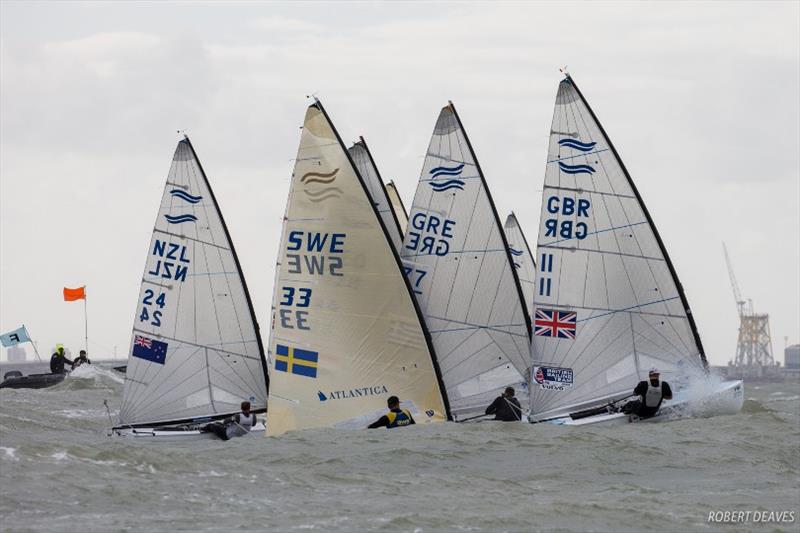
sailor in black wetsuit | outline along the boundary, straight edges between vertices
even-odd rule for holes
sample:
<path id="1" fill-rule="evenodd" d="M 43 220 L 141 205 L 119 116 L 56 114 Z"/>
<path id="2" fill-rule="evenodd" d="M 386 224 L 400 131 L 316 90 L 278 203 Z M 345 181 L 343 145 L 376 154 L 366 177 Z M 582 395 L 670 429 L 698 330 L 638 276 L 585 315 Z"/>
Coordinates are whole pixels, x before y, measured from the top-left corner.
<path id="1" fill-rule="evenodd" d="M 660 374 L 657 368 L 651 368 L 648 375 L 649 380 L 639 382 L 634 390 L 634 395 L 639 395 L 642 399 L 631 402 L 625 406 L 624 412 L 637 414 L 640 418 L 648 418 L 654 416 L 658 411 L 663 400 L 667 400 L 672 399 L 673 395 L 669 383 L 660 381 Z"/>
<path id="2" fill-rule="evenodd" d="M 491 403 L 486 409 L 485 414 L 495 414 L 494 420 L 505 421 L 520 421 L 522 416 L 522 410 L 519 402 L 515 397 L 515 391 L 513 387 L 507 387 L 504 392 Z"/>
<path id="3" fill-rule="evenodd" d="M 56 350 L 51 356 L 50 365 L 50 372 L 55 374 L 58 373 L 65 373 L 65 362 L 73 366 L 73 361 L 67 359 L 64 353 L 64 349 L 62 345 L 57 345 Z"/>
<path id="4" fill-rule="evenodd" d="M 91 361 L 88 359 L 86 350 L 80 350 L 79 357 L 74 360 L 72 364 L 72 368 L 74 369 L 85 363 L 87 364 L 91 364 Z"/>
<path id="5" fill-rule="evenodd" d="M 395 396 L 391 396 L 387 401 L 387 404 L 389 411 L 386 415 L 384 415 L 375 422 L 369 425 L 368 428 L 378 428 L 380 427 L 393 428 L 411 425 L 416 423 L 409 411 L 400 407 L 399 397 Z"/>

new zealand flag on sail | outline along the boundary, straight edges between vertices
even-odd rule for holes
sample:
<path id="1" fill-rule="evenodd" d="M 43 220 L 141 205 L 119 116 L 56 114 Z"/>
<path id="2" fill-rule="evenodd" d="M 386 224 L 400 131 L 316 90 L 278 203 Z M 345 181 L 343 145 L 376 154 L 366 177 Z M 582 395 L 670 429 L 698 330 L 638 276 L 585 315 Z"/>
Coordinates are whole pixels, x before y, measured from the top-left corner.
<path id="1" fill-rule="evenodd" d="M 167 343 L 162 342 L 142 336 L 136 334 L 134 341 L 132 356 L 150 361 L 164 366 L 168 345 Z"/>
<path id="2" fill-rule="evenodd" d="M 540 336 L 553 337 L 569 339 L 575 339 L 576 335 L 577 313 L 572 311 L 561 311 L 549 309 L 538 309 L 537 307 L 534 324 L 534 336 Z"/>

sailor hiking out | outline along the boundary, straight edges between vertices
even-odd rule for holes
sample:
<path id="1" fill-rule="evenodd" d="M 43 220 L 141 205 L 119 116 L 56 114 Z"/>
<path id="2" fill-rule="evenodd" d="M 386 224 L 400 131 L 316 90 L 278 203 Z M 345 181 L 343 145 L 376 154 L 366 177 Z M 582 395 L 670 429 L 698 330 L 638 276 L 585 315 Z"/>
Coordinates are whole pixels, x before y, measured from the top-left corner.
<path id="1" fill-rule="evenodd" d="M 367 427 L 371 429 L 380 427 L 393 428 L 416 424 L 410 412 L 406 409 L 400 407 L 399 397 L 395 396 L 391 396 L 387 401 L 389 412 Z"/>
<path id="2" fill-rule="evenodd" d="M 627 403 L 623 408 L 624 413 L 635 414 L 642 418 L 648 418 L 654 416 L 658 411 L 663 400 L 668 400 L 674 398 L 669 383 L 660 380 L 660 373 L 658 369 L 652 367 L 648 374 L 648 380 L 639 382 L 634 390 L 634 394 L 641 398 Z"/>
<path id="3" fill-rule="evenodd" d="M 203 432 L 211 432 L 221 439 L 226 441 L 232 438 L 246 435 L 251 431 L 252 427 L 256 425 L 257 421 L 256 415 L 251 412 L 251 405 L 249 401 L 243 401 L 241 404 L 241 413 L 237 413 L 233 417 L 222 422 L 217 422 L 209 424 L 203 427 Z"/>
<path id="4" fill-rule="evenodd" d="M 515 391 L 513 387 L 507 387 L 504 392 L 493 401 L 487 408 L 485 412 L 486 415 L 495 414 L 494 420 L 505 421 L 520 421 L 522 416 L 522 409 L 519 401 L 515 396 Z"/>

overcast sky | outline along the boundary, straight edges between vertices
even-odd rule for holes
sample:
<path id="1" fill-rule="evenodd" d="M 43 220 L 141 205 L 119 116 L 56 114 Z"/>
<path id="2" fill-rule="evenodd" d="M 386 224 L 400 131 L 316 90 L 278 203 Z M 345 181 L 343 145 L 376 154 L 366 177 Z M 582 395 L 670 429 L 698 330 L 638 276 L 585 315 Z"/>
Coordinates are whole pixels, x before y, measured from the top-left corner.
<path id="1" fill-rule="evenodd" d="M 55 3 L 2 1 L 0 11 L 0 333 L 25 324 L 45 356 L 57 341 L 76 351 L 83 345 L 83 305 L 62 302 L 62 287 L 88 285 L 90 355 L 126 357 L 145 257 L 179 129 L 188 132 L 216 193 L 234 241 L 267 342 L 275 257 L 292 167 L 309 93 L 319 96 L 346 142 L 365 136 L 384 178 L 396 180 L 406 205 L 410 205 L 438 111 L 450 99 L 456 105 L 503 218 L 513 208 L 531 242 L 536 238 L 549 130 L 561 66 L 566 65 L 601 120 L 632 175 L 662 235 L 694 311 L 710 362 L 722 365 L 734 356 L 738 320 L 721 246 L 727 242 L 744 296 L 752 299 L 757 310 L 770 313 L 775 356 L 783 360 L 784 335 L 800 343 L 800 10 L 797 3 L 377 3 Z"/>

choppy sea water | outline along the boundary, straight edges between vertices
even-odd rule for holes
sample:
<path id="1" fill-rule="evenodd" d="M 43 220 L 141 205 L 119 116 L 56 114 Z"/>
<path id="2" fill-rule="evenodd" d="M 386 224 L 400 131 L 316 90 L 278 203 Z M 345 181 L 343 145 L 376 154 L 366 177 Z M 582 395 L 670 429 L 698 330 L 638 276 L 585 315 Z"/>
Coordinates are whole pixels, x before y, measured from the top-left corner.
<path id="1" fill-rule="evenodd" d="M 661 531 L 797 531 L 800 523 L 800 386 L 795 384 L 747 386 L 745 407 L 740 415 L 604 428 L 581 428 L 488 422 L 476 424 L 445 423 L 391 430 L 314 430 L 297 432 L 274 438 L 249 436 L 228 441 L 149 444 L 105 436 L 109 421 L 102 400 L 108 399 L 114 416 L 122 393 L 121 375 L 109 370 L 68 377 L 61 385 L 45 390 L 0 390 L 0 529 L 7 531 L 337 530 L 450 531 L 636 531 L 655 528 Z M 707 522 L 710 511 L 793 511 L 795 523 L 743 523 L 722 525 Z"/>

